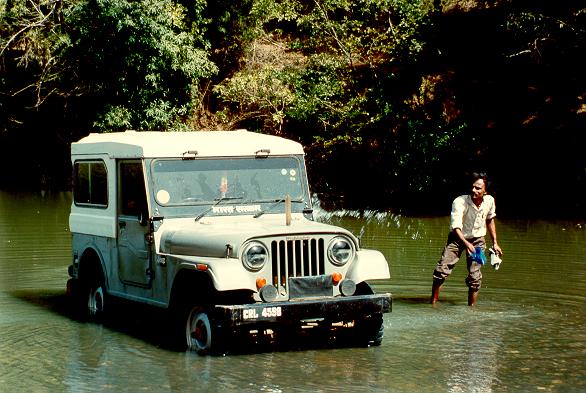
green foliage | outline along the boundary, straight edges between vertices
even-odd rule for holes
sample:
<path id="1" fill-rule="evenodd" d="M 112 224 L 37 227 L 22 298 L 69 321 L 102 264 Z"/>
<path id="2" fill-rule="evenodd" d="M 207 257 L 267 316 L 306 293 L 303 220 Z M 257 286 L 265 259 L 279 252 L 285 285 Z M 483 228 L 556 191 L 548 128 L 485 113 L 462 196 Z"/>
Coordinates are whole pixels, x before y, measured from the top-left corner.
<path id="1" fill-rule="evenodd" d="M 13 1 L 3 1 L 0 6 L 0 59 L 4 65 L 0 69 L 0 74 L 2 81 L 0 88 L 6 106 L 11 107 L 8 97 L 19 95 L 29 95 L 21 104 L 37 107 L 44 101 L 47 96 L 57 88 L 66 61 L 62 56 L 62 50 L 71 44 L 64 25 L 64 17 L 75 5 L 76 1 L 45 0 L 35 1 L 15 0 Z M 18 123 L 20 119 L 13 119 Z"/>
<path id="2" fill-rule="evenodd" d="M 314 0 L 307 13 L 298 18 L 299 27 L 305 32 L 307 49 L 316 52 L 324 51 L 342 56 L 349 65 L 365 64 L 372 67 L 392 61 L 413 60 L 424 48 L 424 38 L 422 34 L 429 21 L 430 7 L 425 1 L 395 0 Z"/>
<path id="3" fill-rule="evenodd" d="M 184 8 L 166 0 L 146 0 L 129 2 L 125 0 L 92 0 L 78 9 L 75 22 L 76 30 L 71 32 L 73 46 L 67 57 L 75 64 L 79 77 L 75 84 L 87 84 L 86 89 L 105 105 L 95 126 L 101 129 L 121 129 L 130 126 L 137 129 L 164 129 L 189 111 L 193 93 L 200 79 L 212 76 L 217 70 L 214 64 L 208 60 L 206 50 L 196 48 L 196 43 L 202 39 L 180 29 L 186 25 Z"/>
<path id="4" fill-rule="evenodd" d="M 127 108 L 123 106 L 106 106 L 104 112 L 98 115 L 98 120 L 94 123 L 98 129 L 101 129 L 106 131 L 113 130 L 128 129 L 132 129 L 132 112 Z"/>
<path id="5" fill-rule="evenodd" d="M 104 130 L 131 129 L 166 129 L 187 116 L 197 95 L 200 79 L 212 77 L 218 69 L 209 59 L 206 49 L 209 45 L 204 36 L 195 34 L 204 30 L 205 21 L 189 21 L 184 7 L 169 0 L 96 0 L 63 2 L 55 0 L 42 0 L 38 2 L 15 0 L 2 17 L 2 22 L 11 28 L 2 33 L 2 55 L 15 67 L 5 70 L 14 74 L 17 78 L 3 78 L 2 89 L 10 98 L 34 89 L 36 96 L 35 105 L 39 105 L 52 95 L 60 96 L 66 105 L 81 97 L 92 102 L 95 116 L 94 127 Z M 193 9 L 201 11 L 202 1 L 195 1 Z M 18 72 L 23 69 L 27 72 L 23 75 Z M 5 82 L 10 79 L 13 85 Z"/>
<path id="6" fill-rule="evenodd" d="M 430 2 L 393 0 L 316 0 L 278 2 L 266 12 L 265 26 L 271 26 L 271 32 L 281 34 L 291 43 L 290 52 L 304 53 L 302 66 L 287 68 L 276 77 L 286 84 L 293 95 L 285 110 L 284 132 L 300 139 L 309 149 L 310 157 L 319 161 L 321 170 L 313 175 L 317 191 L 324 195 L 332 192 L 332 183 L 320 177 L 331 177 L 333 173 L 375 173 L 385 183 L 381 187 L 390 195 L 400 190 L 404 195 L 432 188 L 446 178 L 437 177 L 438 169 L 452 156 L 459 156 L 461 144 L 470 130 L 452 107 L 454 103 L 448 82 L 440 77 L 417 72 L 419 63 L 423 58 L 432 27 L 433 9 Z M 341 180 L 335 183 L 336 194 L 345 195 L 349 201 L 362 188 L 360 184 Z M 276 12 L 285 3 L 288 14 Z M 353 156 L 353 160 L 340 160 L 340 156 Z M 291 21 L 297 26 L 292 30 Z"/>
<path id="7" fill-rule="evenodd" d="M 443 106 L 428 104 L 414 105 L 411 97 L 426 80 L 407 74 L 404 78 L 392 71 L 417 62 L 424 50 L 426 37 L 431 25 L 431 9 L 428 3 L 399 0 L 322 0 L 306 1 L 288 0 L 273 2 L 256 0 L 252 9 L 257 16 L 257 39 L 253 45 L 283 37 L 279 43 L 291 42 L 290 50 L 280 53 L 281 62 L 248 55 L 245 69 L 222 83 L 214 90 L 223 101 L 230 104 L 224 111 L 236 123 L 253 116 L 266 119 L 258 127 L 267 130 L 276 129 L 299 139 L 309 148 L 312 156 L 327 161 L 344 151 L 367 156 L 366 150 L 374 146 L 385 149 L 383 160 L 378 162 L 379 166 L 393 166 L 395 174 L 418 170 L 424 175 L 409 186 L 418 190 L 431 176 L 429 160 L 412 159 L 415 141 L 426 146 L 425 151 L 438 158 L 449 146 L 441 143 L 442 137 L 447 139 L 462 132 L 458 124 L 449 124 L 453 119 L 443 116 Z M 432 127 L 433 121 L 406 121 L 411 114 L 424 119 L 429 117 L 441 120 L 438 125 Z M 304 59 L 291 66 L 286 58 L 293 53 L 301 55 Z M 369 161 L 358 165 L 370 166 L 375 160 L 372 156 Z M 435 133 L 429 129 L 443 129 Z"/>
<path id="8" fill-rule="evenodd" d="M 262 29 L 263 24 L 272 21 L 276 21 L 278 22 L 295 20 L 299 14 L 300 4 L 296 1 L 255 0 L 252 5 L 251 16 Z"/>
<path id="9" fill-rule="evenodd" d="M 251 16 L 251 10 L 254 0 L 207 0 L 197 15 L 191 14 L 191 20 L 196 21 L 202 17 L 205 24 L 205 38 L 210 44 L 210 59 L 218 66 L 220 79 L 240 68 L 243 55 L 246 45 L 250 40 L 253 34 L 255 22 Z M 180 0 L 185 7 L 191 8 L 191 0 Z"/>
<path id="10" fill-rule="evenodd" d="M 555 5 L 550 6 L 554 9 L 546 10 L 535 8 L 512 10 L 507 16 L 504 25 L 509 41 L 504 54 L 513 58 L 520 56 L 528 56 L 535 62 L 556 62 L 562 59 L 566 60 L 566 56 L 585 47 L 584 35 L 586 34 L 586 9 L 582 5 L 575 9 L 566 4 L 556 6 L 562 8 L 558 11 Z"/>
<path id="11" fill-rule="evenodd" d="M 280 79 L 280 73 L 269 67 L 264 67 L 253 72 L 242 71 L 223 83 L 216 86 L 215 91 L 224 101 L 235 105 L 232 112 L 237 113 L 238 121 L 243 121 L 247 119 L 260 118 L 265 120 L 265 127 L 269 127 L 280 131 L 282 127 L 284 118 L 284 111 L 290 105 L 294 98 L 290 89 Z"/>
<path id="12" fill-rule="evenodd" d="M 361 143 L 360 130 L 362 124 L 369 115 L 366 106 L 369 98 L 366 91 L 360 94 L 350 72 L 342 58 L 329 56 L 322 54 L 317 54 L 309 57 L 306 68 L 291 76 L 290 80 L 295 92 L 295 100 L 287 112 L 292 121 L 311 125 L 311 134 L 304 136 L 308 143 L 316 143 L 327 148 L 335 142 L 344 141 L 351 144 Z"/>
<path id="13" fill-rule="evenodd" d="M 534 150 L 513 147 L 540 134 L 558 142 L 557 151 L 574 151 L 584 143 L 580 135 L 551 136 L 559 130 L 583 128 L 586 101 L 583 52 L 586 48 L 586 11 L 582 1 L 556 2 L 479 2 L 459 0 L 0 0 L 0 131 L 57 130 L 59 140 L 71 140 L 92 128 L 103 131 L 129 129 L 246 128 L 293 137 L 303 143 L 319 171 L 310 174 L 317 192 L 342 194 L 365 207 L 361 190 L 370 186 L 364 173 L 373 174 L 379 183 L 380 205 L 395 203 L 394 196 L 403 194 L 403 201 L 449 185 L 452 170 L 460 165 L 485 164 L 494 156 L 509 158 L 512 168 L 533 161 Z M 537 151 L 550 155 L 549 143 L 542 141 Z M 584 178 L 584 164 L 575 165 Z M 356 181 L 347 182 L 348 175 L 355 175 Z"/>

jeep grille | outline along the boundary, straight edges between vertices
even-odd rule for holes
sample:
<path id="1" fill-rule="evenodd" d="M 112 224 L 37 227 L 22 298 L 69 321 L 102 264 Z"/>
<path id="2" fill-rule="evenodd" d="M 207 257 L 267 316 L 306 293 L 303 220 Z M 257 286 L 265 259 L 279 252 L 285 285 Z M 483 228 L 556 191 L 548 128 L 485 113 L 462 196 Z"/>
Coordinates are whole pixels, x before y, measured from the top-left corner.
<path id="1" fill-rule="evenodd" d="M 276 240 L 271 243 L 273 283 L 276 287 L 287 287 L 287 282 L 289 277 L 311 276 L 323 275 L 325 271 L 325 242 L 323 238 L 317 239 Z"/>

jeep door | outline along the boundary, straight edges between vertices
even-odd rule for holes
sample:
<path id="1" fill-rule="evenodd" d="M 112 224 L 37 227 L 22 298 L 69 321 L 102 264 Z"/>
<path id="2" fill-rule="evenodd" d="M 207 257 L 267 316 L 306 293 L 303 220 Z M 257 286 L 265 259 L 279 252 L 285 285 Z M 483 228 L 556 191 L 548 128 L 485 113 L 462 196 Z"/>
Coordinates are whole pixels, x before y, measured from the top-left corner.
<path id="1" fill-rule="evenodd" d="M 124 283 L 141 287 L 150 287 L 152 279 L 150 245 L 148 239 L 148 209 L 144 179 L 143 167 L 141 161 L 135 160 L 125 160 L 117 162 L 118 180 L 118 236 L 117 240 L 118 260 L 118 272 L 120 280 Z"/>

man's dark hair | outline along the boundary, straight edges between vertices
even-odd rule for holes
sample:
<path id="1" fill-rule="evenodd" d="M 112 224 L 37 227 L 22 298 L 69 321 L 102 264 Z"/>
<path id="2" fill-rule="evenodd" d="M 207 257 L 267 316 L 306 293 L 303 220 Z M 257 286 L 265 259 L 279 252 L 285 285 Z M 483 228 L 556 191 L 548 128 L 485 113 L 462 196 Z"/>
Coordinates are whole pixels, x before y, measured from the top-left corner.
<path id="1" fill-rule="evenodd" d="M 487 176 L 488 175 L 484 172 L 474 172 L 472 175 L 472 181 L 473 183 L 481 178 L 484 182 L 486 186 L 488 181 Z"/>
<path id="2" fill-rule="evenodd" d="M 473 172 L 471 176 L 471 183 L 473 183 L 480 179 L 484 181 L 486 192 L 494 196 L 496 190 L 492 189 L 492 185 L 489 180 L 486 172 Z"/>

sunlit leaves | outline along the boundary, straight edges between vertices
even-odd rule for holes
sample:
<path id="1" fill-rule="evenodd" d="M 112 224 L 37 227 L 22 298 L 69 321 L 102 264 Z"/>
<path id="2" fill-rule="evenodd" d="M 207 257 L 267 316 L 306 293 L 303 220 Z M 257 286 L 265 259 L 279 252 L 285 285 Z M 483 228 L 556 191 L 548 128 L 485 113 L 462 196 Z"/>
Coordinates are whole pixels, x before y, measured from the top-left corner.
<path id="1" fill-rule="evenodd" d="M 345 58 L 347 63 L 351 65 L 363 63 L 373 66 L 385 61 L 400 60 L 405 56 L 414 57 L 422 50 L 424 44 L 422 32 L 429 22 L 429 2 L 421 1 L 389 0 L 360 0 L 354 1 L 314 0 L 312 5 L 308 5 L 310 10 L 307 14 L 300 16 L 298 20 L 299 25 L 307 34 L 307 44 L 314 50 L 322 50 L 333 51 Z"/>
<path id="2" fill-rule="evenodd" d="M 99 95 L 107 105 L 95 126 L 101 129 L 122 129 L 129 126 L 139 129 L 165 129 L 187 113 L 192 99 L 191 94 L 200 79 L 212 76 L 217 70 L 214 64 L 208 59 L 206 50 L 196 47 L 201 38 L 179 28 L 187 26 L 186 11 L 183 7 L 168 0 L 144 0 L 131 2 L 124 0 L 91 0 L 78 14 L 79 30 L 73 32 L 76 50 L 71 52 L 71 58 L 77 62 L 81 73 L 85 73 L 81 82 L 92 81 L 95 94 Z"/>
<path id="3" fill-rule="evenodd" d="M 246 70 L 240 72 L 220 85 L 216 86 L 215 91 L 224 101 L 235 105 L 234 110 L 241 121 L 248 118 L 264 118 L 268 125 L 280 130 L 284 120 L 284 110 L 293 102 L 294 98 L 292 93 L 288 86 L 279 79 L 279 72 L 269 67 L 264 67 L 253 72 Z"/>
<path id="4" fill-rule="evenodd" d="M 95 112 L 94 126 L 103 130 L 134 128 L 141 129 L 146 128 L 163 129 L 183 119 L 188 113 L 200 80 L 214 75 L 218 69 L 209 59 L 209 41 L 204 37 L 206 20 L 199 18 L 205 4 L 204 0 L 189 2 L 189 9 L 172 0 L 140 0 L 136 1 L 118 0 L 17 0 L 0 3 L 3 11 L 0 17 L 0 57 L 14 75 L 2 79 L 0 88 L 6 97 L 22 95 L 29 90 L 35 90 L 36 99 L 28 106 L 39 106 L 52 95 L 59 96 L 65 103 L 78 97 L 91 98 Z M 27 71 L 18 73 L 19 68 Z"/>

